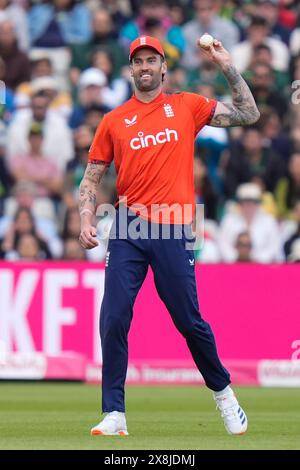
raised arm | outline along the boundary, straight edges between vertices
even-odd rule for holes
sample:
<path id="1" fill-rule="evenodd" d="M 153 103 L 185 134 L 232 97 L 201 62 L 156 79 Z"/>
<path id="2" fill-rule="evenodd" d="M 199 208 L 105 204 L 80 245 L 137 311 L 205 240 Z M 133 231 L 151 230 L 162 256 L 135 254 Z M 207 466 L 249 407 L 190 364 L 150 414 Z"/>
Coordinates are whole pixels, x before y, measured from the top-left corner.
<path id="1" fill-rule="evenodd" d="M 82 246 L 87 249 L 91 249 L 98 245 L 96 238 L 96 229 L 93 225 L 96 208 L 97 195 L 99 186 L 107 167 L 107 163 L 100 161 L 94 161 L 87 164 L 84 176 L 81 182 L 79 190 L 79 210 L 81 218 L 81 231 L 79 239 Z"/>
<path id="2" fill-rule="evenodd" d="M 255 123 L 260 118 L 260 113 L 257 107 L 253 96 L 247 84 L 235 67 L 232 62 L 230 54 L 225 49 L 220 41 L 215 40 L 213 46 L 211 46 L 206 50 L 202 49 L 204 54 L 211 60 L 217 64 L 221 69 L 229 84 L 232 92 L 232 103 L 224 103 L 218 102 L 214 115 L 209 125 L 216 127 L 220 127 L 243 126 Z"/>

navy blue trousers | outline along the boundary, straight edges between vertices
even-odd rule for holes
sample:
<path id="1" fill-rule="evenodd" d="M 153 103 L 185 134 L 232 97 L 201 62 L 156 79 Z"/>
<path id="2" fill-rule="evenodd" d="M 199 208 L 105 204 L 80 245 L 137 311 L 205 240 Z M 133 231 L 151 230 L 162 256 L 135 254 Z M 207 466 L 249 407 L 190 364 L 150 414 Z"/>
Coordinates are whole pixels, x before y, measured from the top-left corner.
<path id="1" fill-rule="evenodd" d="M 209 388 L 215 391 L 223 390 L 230 382 L 230 377 L 228 372 L 222 365 L 218 356 L 215 340 L 210 325 L 202 319 L 199 309 L 193 260 L 194 254 L 192 249 L 186 249 L 186 243 L 191 241 L 190 236 L 185 233 L 191 231 L 189 226 L 180 225 L 171 226 L 170 239 L 164 239 L 162 235 L 162 225 L 153 224 L 155 236 L 149 237 L 150 223 L 143 221 L 141 227 L 141 236 L 136 239 L 130 235 L 125 239 L 121 239 L 119 223 L 116 218 L 111 233 L 115 233 L 116 237 L 109 240 L 106 265 L 104 295 L 101 307 L 100 318 L 100 331 L 103 361 L 102 378 L 102 412 L 118 411 L 125 412 L 125 395 L 124 391 L 128 362 L 128 334 L 132 319 L 134 302 L 146 276 L 149 265 L 152 269 L 157 292 L 167 308 L 176 327 L 184 337 L 197 367 Z M 142 220 L 135 216 L 129 216 L 129 222 Z"/>

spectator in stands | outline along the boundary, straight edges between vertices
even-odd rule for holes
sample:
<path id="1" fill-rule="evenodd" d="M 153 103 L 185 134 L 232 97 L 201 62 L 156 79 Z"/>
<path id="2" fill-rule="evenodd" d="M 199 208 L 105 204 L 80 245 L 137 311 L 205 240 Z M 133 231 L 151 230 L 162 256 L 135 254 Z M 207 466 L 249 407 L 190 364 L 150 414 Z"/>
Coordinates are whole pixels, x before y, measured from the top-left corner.
<path id="1" fill-rule="evenodd" d="M 138 7 L 134 5 L 139 5 L 139 0 L 88 0 L 91 10 L 96 11 L 100 8 L 101 9 L 106 9 L 109 13 L 113 21 L 114 26 L 116 31 L 120 31 L 122 26 L 124 26 L 136 12 Z"/>
<path id="2" fill-rule="evenodd" d="M 229 20 L 224 19 L 218 16 L 219 6 L 217 0 L 194 0 L 194 6 L 196 14 L 196 18 L 188 22 L 183 27 L 183 32 L 186 45 L 184 54 L 182 60 L 182 65 L 190 69 L 197 69 L 201 63 L 202 59 L 202 56 L 196 43 L 198 38 L 202 36 L 206 32 L 221 41 L 227 50 L 231 51 L 237 43 L 239 39 L 239 31 L 235 24 Z"/>
<path id="3" fill-rule="evenodd" d="M 20 85 L 16 90 L 16 105 L 18 108 L 30 106 L 30 99 L 33 94 L 42 94 L 48 96 L 50 100 L 49 106 L 49 110 L 57 111 L 62 117 L 67 118 L 71 112 L 72 106 L 72 100 L 70 94 L 65 91 L 60 91 L 58 82 L 54 77 L 52 64 L 50 59 L 43 53 L 36 52 L 31 54 L 30 53 L 31 65 L 31 81 L 22 83 Z"/>
<path id="4" fill-rule="evenodd" d="M 68 208 L 65 214 L 63 228 L 61 237 L 63 241 L 70 238 L 74 238 L 78 239 L 80 232 L 80 219 L 77 208 L 73 207 L 74 208 Z"/>
<path id="5" fill-rule="evenodd" d="M 42 244 L 39 238 L 35 235 L 30 233 L 25 234 L 21 235 L 17 242 L 15 251 L 8 252 L 5 257 L 6 260 L 15 261 L 25 261 L 29 262 L 36 261 L 41 261 L 46 259 L 50 259 L 46 254 L 43 248 Z"/>
<path id="6" fill-rule="evenodd" d="M 298 7 L 298 12 L 297 27 L 293 29 L 290 39 L 290 50 L 292 55 L 294 56 L 299 55 L 300 51 L 300 12 Z"/>
<path id="7" fill-rule="evenodd" d="M 221 223 L 219 235 L 219 246 L 222 258 L 226 262 L 236 262 L 238 255 L 236 245 L 236 241 L 239 234 L 246 231 L 250 233 L 252 247 L 251 254 L 253 262 L 265 263 L 269 263 L 281 261 L 283 257 L 279 229 L 275 218 L 270 215 L 263 212 L 260 207 L 261 197 L 261 190 L 255 183 L 246 183 L 239 186 L 237 190 L 238 210 L 236 211 L 232 210 L 225 215 Z"/>
<path id="8" fill-rule="evenodd" d="M 172 23 L 167 1 L 165 0 L 142 0 L 140 5 L 139 14 L 136 19 L 128 21 L 120 31 L 120 41 L 127 51 L 130 43 L 132 41 L 138 37 L 146 34 L 146 30 L 145 25 L 148 18 L 160 20 L 162 26 L 164 31 L 164 36 L 166 41 L 177 48 L 182 53 L 185 47 L 185 43 L 182 31 L 180 27 Z"/>
<path id="9" fill-rule="evenodd" d="M 103 118 L 105 113 L 105 109 L 100 105 L 91 105 L 91 106 L 87 108 L 84 119 L 83 123 L 83 127 L 84 126 L 90 127 L 89 128 L 93 134 L 94 135 L 96 131 L 99 124 Z"/>
<path id="10" fill-rule="evenodd" d="M 288 262 L 293 263 L 300 263 L 300 239 L 296 239 L 298 240 L 295 240 L 293 244 L 292 243 L 291 251 L 288 257 Z"/>
<path id="11" fill-rule="evenodd" d="M 34 197 L 34 193 L 35 189 L 33 183 L 22 181 L 15 186 L 11 196 L 7 197 L 4 201 L 3 217 L 0 217 L 0 239 L 3 238 L 6 233 L 13 222 L 14 215 L 18 209 L 24 208 L 33 214 L 35 226 L 36 226 L 38 231 L 47 242 L 51 252 L 54 257 L 59 257 L 61 253 L 61 244 L 58 238 L 57 229 L 57 223 L 55 209 L 53 202 L 49 199 L 40 197 L 38 198 Z"/>
<path id="12" fill-rule="evenodd" d="M 55 0 L 52 2 L 48 1 L 33 6 L 29 13 L 29 23 L 31 39 L 31 43 L 34 50 L 45 51 L 51 59 L 54 67 L 54 73 L 58 80 L 62 89 L 68 89 L 69 84 L 68 79 L 68 70 L 70 65 L 71 57 L 69 46 L 88 42 L 91 36 L 91 20 L 90 13 L 84 2 L 72 0 Z"/>
<path id="13" fill-rule="evenodd" d="M 288 168 L 288 172 L 287 176 L 284 176 L 279 180 L 275 190 L 276 199 L 278 208 L 278 212 L 279 216 L 287 218 L 292 216 L 294 206 L 296 201 L 300 199 L 300 152 L 292 155 L 290 159 Z"/>
<path id="14" fill-rule="evenodd" d="M 258 45 L 253 48 L 252 55 L 249 67 L 244 73 L 243 76 L 247 81 L 250 81 L 252 77 L 252 68 L 255 68 L 255 64 L 262 64 L 267 66 L 272 69 L 272 73 L 274 78 L 273 88 L 281 93 L 284 93 L 286 89 L 290 84 L 290 77 L 288 71 L 281 71 L 273 69 L 272 60 L 272 52 L 270 47 L 267 44 L 263 43 Z"/>
<path id="15" fill-rule="evenodd" d="M 104 105 L 102 93 L 107 82 L 105 74 L 100 70 L 94 67 L 86 70 L 81 74 L 78 85 L 78 104 L 74 106 L 72 113 L 70 117 L 69 124 L 72 129 L 76 129 L 83 124 L 87 111 L 93 106 L 98 106 L 102 108 L 103 112 L 109 112 L 111 109 Z"/>
<path id="16" fill-rule="evenodd" d="M 109 109 L 112 109 L 120 105 L 130 98 L 132 91 L 131 84 L 125 78 L 118 76 L 119 77 L 114 76 L 113 57 L 106 48 L 101 47 L 95 49 L 92 55 L 91 63 L 92 67 L 98 69 L 105 74 L 106 80 L 106 85 L 101 92 L 102 100 L 103 105 Z"/>
<path id="17" fill-rule="evenodd" d="M 194 183 L 196 198 L 196 203 L 200 204 L 204 204 L 205 218 L 216 220 L 217 219 L 218 201 L 218 197 L 216 192 L 208 175 L 208 171 L 207 166 L 203 158 L 196 157 L 194 160 Z"/>
<path id="18" fill-rule="evenodd" d="M 4 210 L 3 209 L 4 199 L 6 198 L 9 192 L 11 185 L 11 180 L 7 166 L 5 157 L 6 153 L 6 129 L 3 123 L 0 120 L 0 218 Z"/>
<path id="19" fill-rule="evenodd" d="M 293 215 L 294 229 L 287 240 L 286 241 L 284 245 L 284 251 L 287 261 L 292 252 L 293 243 L 299 240 L 300 240 L 300 198 L 298 199 L 297 199 L 294 205 L 293 211 Z"/>
<path id="20" fill-rule="evenodd" d="M 288 47 L 290 40 L 291 30 L 283 25 L 279 21 L 279 8 L 280 0 L 256 0 L 256 11 L 257 15 L 261 17 L 266 19 L 270 28 L 270 33 L 272 37 L 277 38 L 284 42 Z"/>
<path id="21" fill-rule="evenodd" d="M 35 121 L 42 126 L 44 139 L 42 149 L 43 155 L 58 166 L 61 170 L 65 169 L 67 162 L 71 160 L 73 156 L 73 147 L 72 134 L 64 119 L 57 113 L 49 110 L 49 106 L 50 102 L 49 97 L 39 93 L 32 96 L 30 109 L 24 109 L 16 112 L 14 120 L 11 123 L 8 130 L 8 154 L 9 158 L 15 155 L 29 154 L 29 142 L 28 140 L 29 130 Z"/>
<path id="22" fill-rule="evenodd" d="M 11 176 L 16 183 L 20 181 L 30 181 L 34 186 L 34 196 L 39 197 L 46 197 L 50 198 L 54 197 L 60 197 L 62 194 L 63 172 L 55 165 L 54 161 L 51 161 L 44 156 L 42 151 L 43 135 L 43 131 L 42 126 L 38 123 L 33 123 L 29 131 L 29 150 L 28 154 L 23 154 L 12 156 L 9 162 Z"/>
<path id="23" fill-rule="evenodd" d="M 1 23 L 6 20 L 10 21 L 13 25 L 15 30 L 19 49 L 24 52 L 28 51 L 29 45 L 29 38 L 28 23 L 27 16 L 23 8 L 14 1 L 8 0 L 0 0 L 0 29 L 1 27 Z"/>
<path id="24" fill-rule="evenodd" d="M 31 211 L 29 209 L 21 208 L 17 210 L 12 223 L 9 227 L 4 237 L 0 242 L 0 258 L 2 253 L 2 258 L 3 256 L 7 259 L 12 259 L 15 255 L 14 253 L 17 249 L 19 241 L 22 235 L 32 235 L 38 239 L 40 244 L 40 248 L 43 253 L 44 258 L 50 259 L 52 258 L 50 250 L 46 242 L 43 238 L 37 231 Z"/>
<path id="25" fill-rule="evenodd" d="M 75 79 L 72 79 L 73 83 L 77 80 L 76 75 L 81 71 L 91 66 L 91 61 L 92 55 L 95 49 L 101 47 L 106 49 L 111 56 L 114 68 L 112 73 L 117 74 L 120 72 L 120 68 L 127 63 L 127 57 L 121 45 L 119 45 L 117 41 L 118 37 L 118 30 L 114 24 L 111 14 L 106 8 L 100 8 L 92 13 L 92 35 L 90 40 L 86 44 L 76 45 L 71 48 L 72 55 L 71 72 L 74 78 L 74 72 L 75 74 Z"/>
<path id="26" fill-rule="evenodd" d="M 273 152 L 270 148 L 264 148 L 262 135 L 258 127 L 254 126 L 250 126 L 245 129 L 241 140 L 233 145 L 230 152 L 230 156 L 225 169 L 224 186 L 226 196 L 232 198 L 235 194 L 238 186 L 242 183 L 249 182 L 253 176 L 260 175 L 264 182 L 265 187 L 269 191 L 273 191 L 278 181 L 284 173 L 285 167 L 279 156 Z"/>
<path id="27" fill-rule="evenodd" d="M 175 45 L 171 44 L 165 36 L 165 33 L 163 25 L 162 20 L 157 18 L 148 18 L 145 22 L 145 34 L 154 37 L 158 39 L 162 45 L 165 53 L 166 60 L 168 64 L 168 69 L 171 70 L 175 68 L 179 64 L 179 60 L 181 56 L 181 52 Z"/>
<path id="28" fill-rule="evenodd" d="M 5 63 L 5 79 L 4 79 L 6 86 L 14 90 L 21 83 L 30 79 L 30 62 L 26 54 L 20 50 L 17 41 L 16 33 L 13 25 L 10 21 L 6 20 L 0 24 L 0 55 Z"/>
<path id="29" fill-rule="evenodd" d="M 76 206 L 76 201 L 77 193 L 79 186 L 84 174 L 88 159 L 88 154 L 93 138 L 93 134 L 90 128 L 86 125 L 82 125 L 75 130 L 74 135 L 74 146 L 75 154 L 73 159 L 68 163 L 65 177 L 64 192 L 64 201 L 67 207 L 71 207 Z"/>
<path id="30" fill-rule="evenodd" d="M 5 83 L 5 74 L 6 68 L 5 63 L 1 56 L 0 57 L 0 95 L 0 119 L 2 122 L 9 123 L 12 119 L 15 108 L 15 96 L 13 91 L 7 86 L 3 87 L 3 83 Z"/>
<path id="31" fill-rule="evenodd" d="M 82 261 L 86 260 L 86 251 L 80 244 L 78 238 L 68 238 L 64 240 L 63 247 L 63 252 L 62 259 L 66 261 Z"/>
<path id="32" fill-rule="evenodd" d="M 241 232 L 237 237 L 235 246 L 237 254 L 235 262 L 240 263 L 247 263 L 252 262 L 251 249 L 252 251 L 252 244 L 250 235 L 246 230 L 245 232 Z"/>
<path id="33" fill-rule="evenodd" d="M 256 16 L 251 19 L 251 22 L 247 30 L 247 39 L 235 45 L 232 51 L 232 55 L 233 61 L 238 70 L 242 73 L 246 71 L 250 64 L 254 48 L 261 44 L 266 44 L 270 47 L 272 54 L 272 65 L 275 71 L 285 71 L 288 69 L 289 59 L 289 51 L 287 46 L 280 40 L 269 36 L 270 32 L 270 28 L 266 19 L 261 17 Z"/>
<path id="34" fill-rule="evenodd" d="M 286 100 L 281 93 L 277 91 L 274 86 L 275 78 L 273 69 L 269 65 L 261 63 L 255 63 L 252 67 L 250 71 L 251 72 L 250 87 L 257 104 L 261 108 L 264 106 L 273 107 L 281 118 L 282 120 L 285 115 L 287 111 L 287 104 Z"/>
<path id="35" fill-rule="evenodd" d="M 79 44 L 87 42 L 90 38 L 91 32 L 91 20 L 89 11 L 84 2 L 72 0 L 53 0 L 52 2 L 46 1 L 41 4 L 37 4 L 32 7 L 29 13 L 29 19 L 31 39 L 32 45 L 36 47 L 49 48 L 64 47 L 71 44 Z"/>
<path id="36" fill-rule="evenodd" d="M 289 160 L 292 150 L 292 144 L 291 140 L 288 136 L 283 130 L 283 127 L 280 118 L 278 114 L 273 108 L 269 107 L 265 107 L 261 110 L 260 125 L 261 130 L 263 138 L 264 147 L 269 149 L 274 152 L 280 156 L 282 161 L 286 162 Z"/>

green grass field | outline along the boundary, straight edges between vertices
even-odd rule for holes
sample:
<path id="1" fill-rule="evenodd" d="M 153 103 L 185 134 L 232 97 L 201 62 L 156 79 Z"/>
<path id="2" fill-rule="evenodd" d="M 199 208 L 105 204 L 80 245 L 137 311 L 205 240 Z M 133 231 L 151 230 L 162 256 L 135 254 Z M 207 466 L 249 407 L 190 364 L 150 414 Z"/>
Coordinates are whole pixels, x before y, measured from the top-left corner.
<path id="1" fill-rule="evenodd" d="M 89 436 L 89 429 L 101 419 L 99 411 L 100 394 L 98 386 L 79 384 L 53 383 L 1 383 L 0 385 L 0 449 L 103 449 L 112 451 L 116 449 L 143 449 L 147 450 L 164 449 L 168 450 L 209 449 L 300 449 L 300 410 L 299 389 L 235 388 L 241 403 L 247 411 L 249 422 L 249 430 L 245 436 L 228 436 L 217 412 L 210 392 L 202 387 L 127 387 L 127 422 L 130 435 L 127 437 Z"/>

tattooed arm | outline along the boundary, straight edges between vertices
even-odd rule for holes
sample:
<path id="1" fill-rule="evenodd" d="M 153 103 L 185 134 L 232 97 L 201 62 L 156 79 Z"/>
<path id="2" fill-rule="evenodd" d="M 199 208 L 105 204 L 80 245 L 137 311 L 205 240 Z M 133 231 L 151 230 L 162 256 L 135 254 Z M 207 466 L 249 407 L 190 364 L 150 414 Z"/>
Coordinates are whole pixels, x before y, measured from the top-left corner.
<path id="1" fill-rule="evenodd" d="M 95 160 L 94 162 L 89 162 L 87 165 L 84 176 L 81 182 L 79 190 L 79 210 L 81 218 L 81 231 L 79 239 L 82 246 L 87 249 L 91 249 L 98 245 L 96 238 L 96 229 L 93 225 L 93 221 L 96 210 L 96 205 L 98 189 L 101 180 L 106 170 L 107 166 L 105 162 Z"/>
<path id="2" fill-rule="evenodd" d="M 232 91 L 232 104 L 218 102 L 212 119 L 209 126 L 219 127 L 242 126 L 255 123 L 259 119 L 260 114 L 252 94 L 247 84 L 235 67 L 232 63 L 230 55 L 224 48 L 220 41 L 215 40 L 214 45 L 204 52 L 212 61 L 219 65 L 225 76 L 229 84 Z"/>

